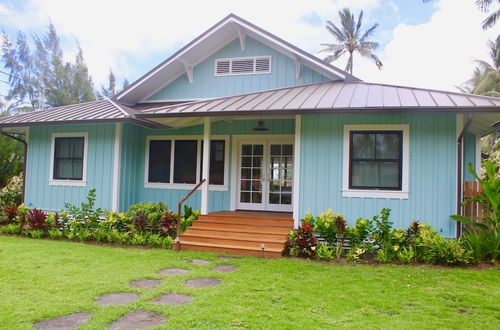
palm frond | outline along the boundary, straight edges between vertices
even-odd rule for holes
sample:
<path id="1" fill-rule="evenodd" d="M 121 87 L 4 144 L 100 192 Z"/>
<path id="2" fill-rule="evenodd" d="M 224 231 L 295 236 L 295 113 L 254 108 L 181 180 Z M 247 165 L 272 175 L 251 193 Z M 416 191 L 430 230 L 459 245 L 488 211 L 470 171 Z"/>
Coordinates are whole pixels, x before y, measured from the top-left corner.
<path id="1" fill-rule="evenodd" d="M 371 28 L 367 30 L 359 40 L 361 42 L 363 42 L 372 35 L 374 31 L 379 25 L 378 23 L 375 23 Z"/>
<path id="2" fill-rule="evenodd" d="M 363 18 L 363 10 L 361 10 L 359 14 L 357 23 L 355 33 L 356 40 L 357 38 L 358 40 Z"/>
<path id="3" fill-rule="evenodd" d="M 500 8 L 489 15 L 482 23 L 483 24 L 482 27 L 483 29 L 487 29 L 493 27 L 496 23 L 497 21 L 500 17 Z"/>
<path id="4" fill-rule="evenodd" d="M 496 71 L 491 64 L 483 60 L 475 60 L 474 63 L 476 63 L 483 72 L 486 73 Z"/>
<path id="5" fill-rule="evenodd" d="M 346 41 L 346 37 L 343 33 L 335 24 L 330 21 L 327 21 L 326 29 L 335 37 L 337 41 L 342 42 Z"/>

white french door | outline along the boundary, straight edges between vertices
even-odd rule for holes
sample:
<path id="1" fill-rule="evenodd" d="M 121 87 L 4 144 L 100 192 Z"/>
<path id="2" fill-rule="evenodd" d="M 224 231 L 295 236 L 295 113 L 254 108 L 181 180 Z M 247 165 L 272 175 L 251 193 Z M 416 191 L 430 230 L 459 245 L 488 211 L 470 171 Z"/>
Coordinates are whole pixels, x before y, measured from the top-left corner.
<path id="1" fill-rule="evenodd" d="M 238 162 L 238 187 L 237 208 L 247 210 L 277 211 L 292 212 L 293 163 L 294 159 L 293 140 L 289 139 L 276 139 L 258 139 L 241 141 L 238 146 L 239 153 Z"/>

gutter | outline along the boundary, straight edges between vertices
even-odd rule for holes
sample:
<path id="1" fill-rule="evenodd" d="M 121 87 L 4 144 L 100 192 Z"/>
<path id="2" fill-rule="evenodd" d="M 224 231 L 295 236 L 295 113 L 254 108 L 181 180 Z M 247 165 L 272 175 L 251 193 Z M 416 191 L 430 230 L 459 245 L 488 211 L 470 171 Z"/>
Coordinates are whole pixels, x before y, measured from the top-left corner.
<path id="1" fill-rule="evenodd" d="M 0 133 L 5 136 L 9 138 L 13 139 L 23 144 L 24 146 L 24 151 L 23 172 L 23 188 L 22 201 L 25 202 L 26 181 L 26 177 L 27 159 L 28 144 L 26 141 L 12 135 L 8 133 L 3 131 L 2 127 L 0 127 Z"/>
<path id="2" fill-rule="evenodd" d="M 457 199 L 457 205 L 456 214 L 462 215 L 463 176 L 462 166 L 463 160 L 463 137 L 466 131 L 472 123 L 472 114 L 468 112 L 467 117 L 467 121 L 464 126 L 460 134 L 457 139 Z M 460 237 L 462 234 L 462 227 L 460 222 L 456 222 L 456 237 Z"/>

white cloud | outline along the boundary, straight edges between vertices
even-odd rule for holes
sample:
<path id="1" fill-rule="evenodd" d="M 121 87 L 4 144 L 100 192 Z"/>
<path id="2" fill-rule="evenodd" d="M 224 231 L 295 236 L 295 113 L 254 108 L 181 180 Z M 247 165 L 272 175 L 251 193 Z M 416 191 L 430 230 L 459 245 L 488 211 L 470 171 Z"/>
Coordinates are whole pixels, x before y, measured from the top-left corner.
<path id="1" fill-rule="evenodd" d="M 403 24 L 397 25 L 392 34 L 392 39 L 381 54 L 384 66 L 380 72 L 373 64 L 365 60 L 359 61 L 359 65 L 355 69 L 357 74 L 364 80 L 417 87 L 456 91 L 455 86 L 460 85 L 470 78 L 474 64 L 475 59 L 489 59 L 486 45 L 487 39 L 494 39 L 499 33 L 498 27 L 485 31 L 481 29 L 481 22 L 484 18 L 484 14 L 477 10 L 473 1 L 441 0 L 435 4 L 437 8 L 430 21 L 424 24 L 412 26 Z"/>
<path id="2" fill-rule="evenodd" d="M 158 63 L 145 63 L 150 54 L 164 53 L 164 59 L 232 11 L 242 17 L 315 55 L 320 48 L 319 44 L 332 39 L 322 24 L 310 24 L 303 18 L 313 14 L 323 21 L 337 18 L 337 11 L 348 6 L 354 11 L 365 10 L 365 27 L 380 19 L 373 16 L 374 10 L 383 6 L 390 9 L 384 13 L 394 12 L 394 20 L 399 20 L 395 1 L 365 0 L 312 0 L 295 2 L 260 0 L 242 2 L 231 0 L 193 1 L 177 1 L 174 6 L 170 1 L 145 0 L 133 2 L 114 0 L 105 1 L 99 0 L 75 1 L 59 0 L 29 0 L 22 12 L 0 3 L 0 21 L 7 26 L 38 31 L 45 29 L 49 16 L 64 41 L 68 55 L 74 54 L 69 50 L 74 47 L 73 38 L 79 40 L 91 73 L 97 84 L 105 83 L 110 66 L 119 76 L 131 78 L 139 72 L 144 73 Z M 378 53 L 385 64 L 381 72 L 370 62 L 356 57 L 355 62 L 355 73 L 365 80 L 405 85 L 452 90 L 456 86 L 469 78 L 474 58 L 484 58 L 486 54 L 485 41 L 499 33 L 492 30 L 485 32 L 479 27 L 484 15 L 475 8 L 473 1 L 438 0 L 425 4 L 438 7 L 430 22 L 414 26 L 400 24 L 389 34 L 382 30 L 384 21 L 380 21 L 379 38 L 390 40 L 386 47 Z M 334 64 L 342 69 L 346 64 L 340 61 Z"/>

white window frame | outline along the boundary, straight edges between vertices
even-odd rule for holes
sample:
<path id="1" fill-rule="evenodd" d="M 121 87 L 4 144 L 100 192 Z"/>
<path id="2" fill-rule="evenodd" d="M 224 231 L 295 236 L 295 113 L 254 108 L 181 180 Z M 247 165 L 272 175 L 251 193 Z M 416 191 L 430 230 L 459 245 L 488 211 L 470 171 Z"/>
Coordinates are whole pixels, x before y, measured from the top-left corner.
<path id="1" fill-rule="evenodd" d="M 410 146 L 409 142 L 410 138 L 410 130 L 408 124 L 388 124 L 386 125 L 344 125 L 343 150 L 343 172 L 342 197 L 376 198 L 391 199 L 409 199 L 409 158 Z M 402 131 L 403 144 L 402 147 L 402 190 L 387 190 L 379 189 L 375 190 L 349 189 L 349 185 L 350 135 L 350 131 Z"/>
<path id="2" fill-rule="evenodd" d="M 230 76 L 245 75 L 268 74 L 272 72 L 272 55 L 267 55 L 265 56 L 252 56 L 242 57 L 224 58 L 220 58 L 215 60 L 214 71 L 214 76 Z M 242 72 L 232 73 L 232 64 L 234 60 L 246 60 L 249 59 L 253 59 L 254 63 L 253 72 Z M 269 59 L 269 71 L 256 71 L 256 63 L 257 59 L 262 59 L 265 58 Z M 217 63 L 223 61 L 229 61 L 229 73 L 217 73 Z"/>
<path id="3" fill-rule="evenodd" d="M 65 132 L 63 133 L 52 133 L 51 138 L 51 147 L 49 173 L 49 185 L 54 186 L 74 186 L 85 187 L 87 184 L 86 176 L 87 172 L 87 164 L 88 156 L 87 158 L 88 142 L 88 132 Z M 54 179 L 54 168 L 55 146 L 55 139 L 63 137 L 83 137 L 84 139 L 83 161 L 82 172 L 82 180 L 58 179 Z"/>
<path id="4" fill-rule="evenodd" d="M 173 183 L 174 169 L 175 141 L 178 140 L 197 140 L 197 156 L 196 179 L 197 184 L 201 180 L 200 176 L 201 146 L 203 139 L 203 135 L 177 135 L 173 136 L 167 135 L 154 135 L 150 136 L 146 136 L 144 182 L 144 188 L 181 190 L 191 190 L 197 185 L 195 184 Z M 168 140 L 172 141 L 170 159 L 170 174 L 169 183 L 148 182 L 149 174 L 149 157 L 150 141 L 154 140 Z M 229 160 L 229 135 L 210 135 L 210 140 L 225 140 L 225 152 L 224 175 L 224 185 L 219 185 L 209 184 L 209 191 L 228 191 L 229 183 L 228 184 Z"/>

